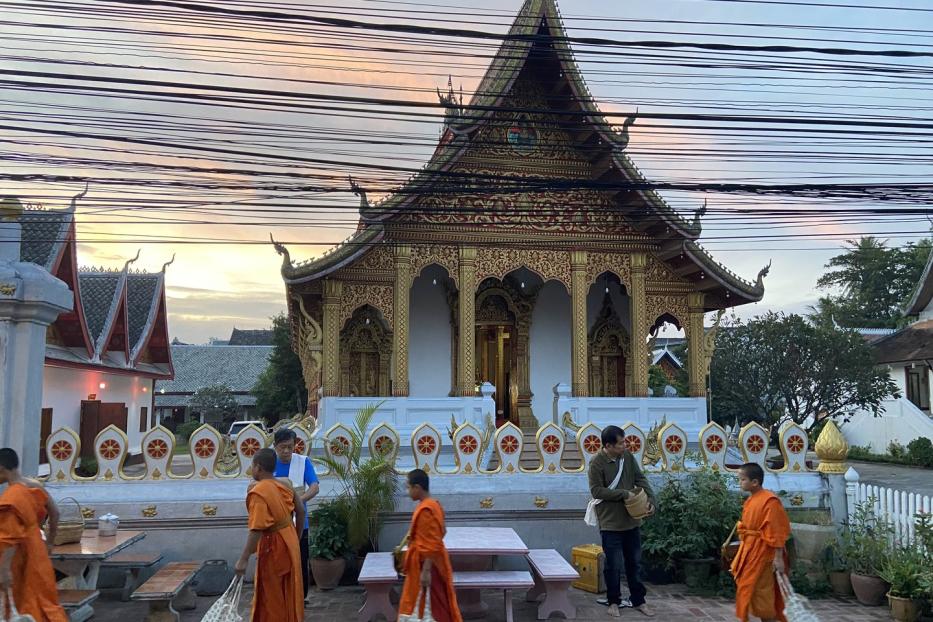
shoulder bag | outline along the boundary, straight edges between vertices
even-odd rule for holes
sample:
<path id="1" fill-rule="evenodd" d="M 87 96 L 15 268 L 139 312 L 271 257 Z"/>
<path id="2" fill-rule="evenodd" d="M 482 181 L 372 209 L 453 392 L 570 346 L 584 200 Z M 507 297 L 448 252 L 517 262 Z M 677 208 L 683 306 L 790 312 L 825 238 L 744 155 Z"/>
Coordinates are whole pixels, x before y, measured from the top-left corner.
<path id="1" fill-rule="evenodd" d="M 600 504 L 603 500 L 594 498 L 589 500 L 584 517 L 584 522 L 588 525 L 594 527 L 599 527 L 596 511 L 596 506 Z M 620 481 L 624 468 L 624 456 L 619 457 L 619 468 L 615 477 L 608 487 L 610 489 L 615 489 Z"/>

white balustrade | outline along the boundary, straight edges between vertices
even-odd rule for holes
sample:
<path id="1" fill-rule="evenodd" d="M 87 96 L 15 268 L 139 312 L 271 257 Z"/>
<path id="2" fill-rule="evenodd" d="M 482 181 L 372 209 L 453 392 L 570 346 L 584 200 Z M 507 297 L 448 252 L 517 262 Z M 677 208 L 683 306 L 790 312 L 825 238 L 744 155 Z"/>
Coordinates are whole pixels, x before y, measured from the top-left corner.
<path id="1" fill-rule="evenodd" d="M 857 505 L 870 502 L 876 515 L 887 519 L 893 526 L 895 540 L 900 543 L 913 542 L 916 536 L 915 529 L 918 513 L 930 514 L 933 509 L 933 497 L 916 493 L 868 484 L 861 483 L 859 474 L 851 467 L 845 475 L 848 513 L 851 520 L 855 513 Z"/>

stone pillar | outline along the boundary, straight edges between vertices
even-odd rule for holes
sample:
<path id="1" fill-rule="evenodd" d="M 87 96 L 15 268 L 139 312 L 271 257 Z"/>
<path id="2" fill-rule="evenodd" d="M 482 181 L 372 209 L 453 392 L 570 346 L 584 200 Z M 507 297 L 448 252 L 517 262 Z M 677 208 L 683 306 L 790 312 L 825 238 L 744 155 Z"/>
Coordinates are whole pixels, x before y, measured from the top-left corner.
<path id="1" fill-rule="evenodd" d="M 632 397 L 648 397 L 648 361 L 647 340 L 648 320 L 647 315 L 645 274 L 647 262 L 647 255 L 642 252 L 636 252 L 631 254 L 632 273 L 631 293 L 630 291 L 632 343 L 631 349 L 633 362 L 632 367 Z"/>
<path id="2" fill-rule="evenodd" d="M 409 291 L 411 280 L 410 276 L 411 268 L 411 246 L 402 245 L 395 248 L 394 318 L 393 335 L 393 350 L 395 373 L 395 377 L 393 385 L 393 396 L 406 398 L 409 394 Z"/>
<path id="3" fill-rule="evenodd" d="M 587 256 L 586 250 L 571 251 L 571 291 L 572 313 L 572 387 L 573 395 L 579 397 L 586 397 L 589 393 L 587 338 L 587 297 L 589 286 L 586 278 Z"/>
<path id="4" fill-rule="evenodd" d="M 38 472 L 44 360 L 47 328 L 60 314 L 73 309 L 73 295 L 66 284 L 35 264 L 20 261 L 21 227 L 17 219 L 23 211 L 18 201 L 7 199 L 0 203 L 0 446 L 13 448 L 20 457 L 21 471 L 28 476 L 36 476 Z"/>
<path id="5" fill-rule="evenodd" d="M 339 348 L 341 324 L 340 319 L 340 311 L 343 283 L 335 280 L 326 280 L 324 284 L 323 307 L 323 376 L 322 380 L 324 397 L 331 397 L 339 395 L 340 377 L 340 355 Z"/>
<path id="6" fill-rule="evenodd" d="M 688 319 L 686 328 L 688 344 L 688 364 L 689 396 L 694 397 L 706 397 L 705 341 L 704 334 L 705 294 L 691 291 L 688 295 Z"/>
<path id="7" fill-rule="evenodd" d="M 460 247 L 459 276 L 459 301 L 458 308 L 459 318 L 458 371 L 458 384 L 457 391 L 459 396 L 475 396 L 475 307 L 476 275 L 475 271 L 476 249 L 472 247 Z"/>

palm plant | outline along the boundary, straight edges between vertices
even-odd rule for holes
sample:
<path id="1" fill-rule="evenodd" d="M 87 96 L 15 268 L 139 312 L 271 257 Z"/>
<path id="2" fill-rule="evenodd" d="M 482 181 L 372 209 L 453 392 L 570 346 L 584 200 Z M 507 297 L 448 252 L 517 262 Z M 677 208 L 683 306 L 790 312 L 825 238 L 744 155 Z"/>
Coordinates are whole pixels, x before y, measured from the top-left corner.
<path id="1" fill-rule="evenodd" d="M 382 402 L 365 406 L 356 413 L 353 426 L 349 431 L 350 443 L 338 457 L 325 456 L 320 459 L 330 470 L 340 484 L 340 491 L 335 502 L 336 506 L 346 523 L 349 542 L 354 549 L 359 551 L 369 544 L 373 550 L 377 550 L 379 532 L 383 522 L 383 514 L 395 510 L 395 498 L 398 488 L 398 474 L 395 468 L 394 451 L 363 457 L 367 431 L 375 414 L 381 406 Z"/>

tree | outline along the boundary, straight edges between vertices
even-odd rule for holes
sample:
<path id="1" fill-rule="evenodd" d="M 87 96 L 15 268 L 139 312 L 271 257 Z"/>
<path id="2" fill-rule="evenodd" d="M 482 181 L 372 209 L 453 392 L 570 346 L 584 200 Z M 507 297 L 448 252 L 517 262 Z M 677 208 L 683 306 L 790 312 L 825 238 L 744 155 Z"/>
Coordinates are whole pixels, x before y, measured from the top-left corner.
<path id="1" fill-rule="evenodd" d="M 833 418 L 847 420 L 858 410 L 868 410 L 878 417 L 883 399 L 897 394 L 897 386 L 884 370 L 876 366 L 873 351 L 855 331 L 838 329 L 824 324 L 809 322 L 801 316 L 770 313 L 743 324 L 736 319 L 719 332 L 711 368 L 712 411 L 715 421 L 725 425 L 738 420 L 741 425 L 753 420 L 768 426 L 787 417 L 798 424 L 812 426 L 824 412 Z"/>
<path id="2" fill-rule="evenodd" d="M 292 351 L 289 321 L 285 313 L 272 317 L 273 339 L 273 348 L 267 368 L 261 373 L 252 391 L 257 399 L 256 408 L 258 415 L 268 420 L 270 423 L 305 412 L 308 397 L 299 357 Z"/>
<path id="3" fill-rule="evenodd" d="M 847 240 L 848 251 L 831 258 L 825 267 L 832 269 L 820 277 L 817 283 L 818 288 L 833 290 L 840 293 L 822 297 L 814 309 L 813 320 L 829 325 L 834 322 L 846 327 L 866 327 L 895 328 L 903 322 L 903 307 L 911 296 L 920 278 L 931 249 L 931 238 L 915 243 L 911 242 L 901 248 L 887 246 L 887 242 L 867 235 L 857 241 Z"/>
<path id="4" fill-rule="evenodd" d="M 198 389 L 189 400 L 189 409 L 213 420 L 222 420 L 225 416 L 235 414 L 238 406 L 230 388 L 225 385 L 213 385 Z"/>

